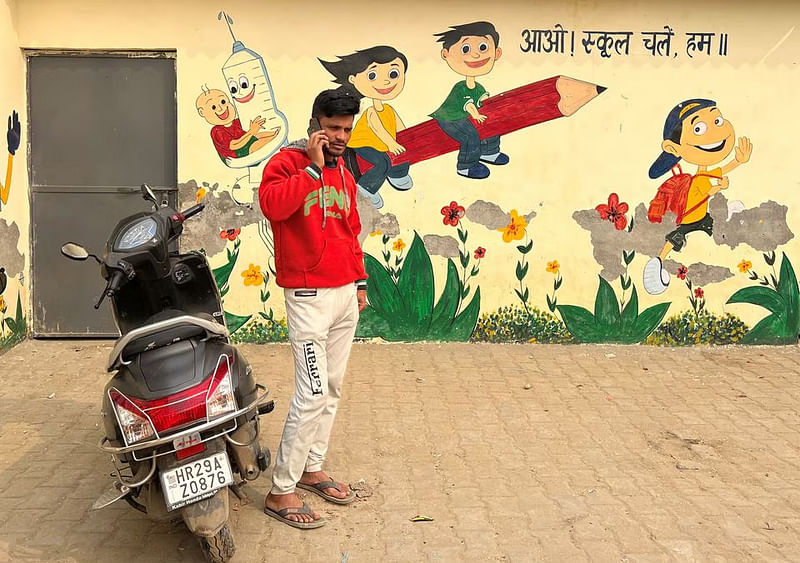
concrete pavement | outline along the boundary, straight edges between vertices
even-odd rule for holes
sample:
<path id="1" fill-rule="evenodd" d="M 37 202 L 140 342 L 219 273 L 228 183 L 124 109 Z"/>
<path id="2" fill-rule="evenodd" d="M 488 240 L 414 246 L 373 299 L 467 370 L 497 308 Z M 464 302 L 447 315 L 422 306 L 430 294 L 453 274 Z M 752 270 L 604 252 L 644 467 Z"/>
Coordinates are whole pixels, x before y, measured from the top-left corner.
<path id="1" fill-rule="evenodd" d="M 306 499 L 330 521 L 318 531 L 297 531 L 264 516 L 260 508 L 268 477 L 247 485 L 252 502 L 243 506 L 233 497 L 232 527 L 238 549 L 235 561 L 317 561 L 321 562 L 444 561 L 800 561 L 800 349 L 755 347 L 670 349 L 642 346 L 584 346 L 358 343 L 354 348 L 327 468 L 333 476 L 360 486 L 363 497 L 351 506 L 337 507 L 306 493 Z M 107 485 L 112 465 L 97 449 L 100 394 L 107 377 L 101 368 L 110 349 L 109 341 L 27 341 L 0 357 L 0 561 L 195 561 L 201 557 L 194 539 L 181 526 L 154 524 L 122 502 L 94 513 L 89 507 Z M 276 449 L 292 387 L 291 350 L 283 345 L 241 346 L 260 382 L 269 386 L 277 408 L 263 426 L 262 443 Z M 410 522 L 415 515 L 431 516 L 432 522 Z"/>

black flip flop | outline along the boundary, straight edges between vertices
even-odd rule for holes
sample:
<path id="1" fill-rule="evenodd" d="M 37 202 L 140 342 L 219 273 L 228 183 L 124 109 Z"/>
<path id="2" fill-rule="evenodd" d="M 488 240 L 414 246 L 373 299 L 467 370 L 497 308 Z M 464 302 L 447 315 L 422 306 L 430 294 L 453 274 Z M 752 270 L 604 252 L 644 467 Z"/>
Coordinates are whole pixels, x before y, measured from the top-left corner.
<path id="1" fill-rule="evenodd" d="M 305 502 L 302 507 L 290 507 L 276 511 L 268 507 L 264 506 L 264 512 L 268 515 L 290 526 L 301 529 L 313 529 L 321 527 L 325 525 L 326 521 L 322 518 L 309 522 L 299 522 L 286 518 L 286 516 L 295 514 L 313 516 L 314 513 Z"/>
<path id="2" fill-rule="evenodd" d="M 351 490 L 346 498 L 339 498 L 328 494 L 324 492 L 325 489 L 332 488 L 342 492 L 342 487 L 337 483 L 333 481 L 323 481 L 312 485 L 299 482 L 295 485 L 304 490 L 309 491 L 318 495 L 329 502 L 340 505 L 344 505 L 352 503 L 356 498 L 355 493 Z"/>

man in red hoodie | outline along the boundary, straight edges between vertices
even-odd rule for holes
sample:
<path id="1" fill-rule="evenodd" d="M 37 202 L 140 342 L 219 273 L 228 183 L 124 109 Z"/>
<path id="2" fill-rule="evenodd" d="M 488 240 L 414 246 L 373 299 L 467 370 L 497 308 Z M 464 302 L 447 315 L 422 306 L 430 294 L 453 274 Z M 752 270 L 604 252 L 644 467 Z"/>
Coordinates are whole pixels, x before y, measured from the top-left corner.
<path id="1" fill-rule="evenodd" d="M 295 388 L 276 458 L 271 490 L 265 500 L 265 513 L 296 528 L 318 528 L 326 522 L 294 493 L 296 487 L 308 490 L 335 504 L 347 504 L 355 499 L 354 493 L 344 484 L 333 480 L 322 469 L 342 387 L 342 382 L 360 312 L 366 305 L 366 275 L 358 237 L 361 227 L 356 204 L 356 183 L 341 158 L 351 134 L 354 116 L 360 110 L 357 98 L 337 89 L 320 92 L 314 102 L 308 140 L 291 144 L 271 158 L 264 170 L 259 192 L 261 209 L 272 226 L 275 246 L 276 282 L 284 288 L 289 334 L 295 361 Z"/>

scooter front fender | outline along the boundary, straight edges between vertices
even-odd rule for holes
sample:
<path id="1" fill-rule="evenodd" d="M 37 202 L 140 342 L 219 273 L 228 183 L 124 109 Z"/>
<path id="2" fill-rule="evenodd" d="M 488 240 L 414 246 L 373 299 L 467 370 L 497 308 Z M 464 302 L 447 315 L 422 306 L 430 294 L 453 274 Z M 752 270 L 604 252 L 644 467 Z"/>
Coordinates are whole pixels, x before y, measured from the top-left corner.
<path id="1" fill-rule="evenodd" d="M 228 521 L 229 515 L 228 487 L 224 487 L 208 498 L 189 505 L 181 509 L 181 515 L 187 527 L 192 534 L 202 537 L 214 537 Z"/>

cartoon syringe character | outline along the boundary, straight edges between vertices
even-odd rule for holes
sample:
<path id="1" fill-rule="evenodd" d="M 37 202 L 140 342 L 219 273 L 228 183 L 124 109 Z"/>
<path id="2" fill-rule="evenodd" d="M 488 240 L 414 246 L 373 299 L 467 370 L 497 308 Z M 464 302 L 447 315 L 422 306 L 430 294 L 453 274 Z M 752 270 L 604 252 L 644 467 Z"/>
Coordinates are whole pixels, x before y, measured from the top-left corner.
<path id="1" fill-rule="evenodd" d="M 254 119 L 264 119 L 263 131 L 274 133 L 274 137 L 266 144 L 246 156 L 226 160 L 227 165 L 234 168 L 250 168 L 251 183 L 259 183 L 261 179 L 259 171 L 252 168 L 262 163 L 279 149 L 286 144 L 288 136 L 288 122 L 286 117 L 276 106 L 272 87 L 263 58 L 255 52 L 245 47 L 243 43 L 236 39 L 231 27 L 233 20 L 224 12 L 219 12 L 218 19 L 224 18 L 234 42 L 231 55 L 222 67 L 222 72 L 242 126 L 246 128 Z"/>

